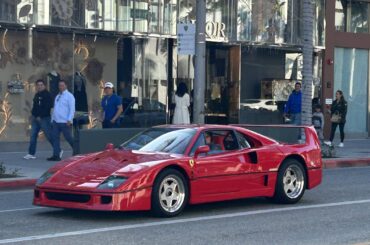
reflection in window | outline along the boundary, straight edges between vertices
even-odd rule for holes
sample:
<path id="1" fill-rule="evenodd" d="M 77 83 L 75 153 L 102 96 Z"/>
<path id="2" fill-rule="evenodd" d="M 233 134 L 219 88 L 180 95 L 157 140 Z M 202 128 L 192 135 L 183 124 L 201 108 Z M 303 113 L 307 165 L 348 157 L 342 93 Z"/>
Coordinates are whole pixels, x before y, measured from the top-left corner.
<path id="1" fill-rule="evenodd" d="M 84 0 L 67 0 L 65 1 L 51 0 L 51 10 L 50 15 L 51 25 L 59 26 L 63 26 L 84 27 Z M 40 11 L 46 11 L 47 13 L 49 5 L 45 0 L 43 6 L 45 9 Z"/>
<path id="2" fill-rule="evenodd" d="M 288 38 L 287 32 L 289 31 L 296 34 L 295 26 L 297 25 L 292 18 L 292 8 L 295 13 L 298 8 L 298 1 L 278 0 L 266 0 L 262 1 L 254 0 L 238 0 L 237 17 L 237 36 L 239 40 L 248 40 L 252 41 L 276 43 L 291 42 L 292 40 Z M 288 24 L 288 14 L 290 20 Z M 285 28 L 290 25 L 289 29 Z M 292 3 L 297 6 L 291 5 Z"/>
<path id="3" fill-rule="evenodd" d="M 134 3 L 135 6 L 133 10 L 131 15 L 133 16 L 135 22 L 134 23 L 134 31 L 137 32 L 148 32 L 148 1 L 144 0 L 138 0 L 134 1 Z"/>
<path id="4" fill-rule="evenodd" d="M 325 46 L 325 1 L 327 0 L 319 0 L 315 1 L 315 9 L 314 28 L 314 33 L 315 45 L 318 46 Z"/>
<path id="5" fill-rule="evenodd" d="M 0 3 L 0 21 L 10 22 L 27 23 L 31 23 L 33 20 L 34 13 L 33 5 L 33 1 L 31 0 L 13 1 L 15 0 L 1 0 Z"/>
<path id="6" fill-rule="evenodd" d="M 161 15 L 160 7 L 160 3 L 159 0 L 152 0 L 150 1 L 149 10 L 149 31 L 152 33 L 159 33 L 160 31 L 160 26 L 159 26 Z"/>
<path id="7" fill-rule="evenodd" d="M 370 3 L 365 1 L 353 1 L 337 0 L 336 3 L 335 21 L 336 31 L 344 31 L 356 33 L 369 33 L 369 18 L 370 6 L 369 8 Z"/>
<path id="8" fill-rule="evenodd" d="M 367 2 L 351 2 L 351 12 L 350 17 L 351 15 L 350 24 L 350 32 L 359 33 L 368 33 L 369 31 L 369 27 L 368 23 L 369 17 L 369 3 Z"/>
<path id="9" fill-rule="evenodd" d="M 163 28 L 163 33 L 166 34 L 176 35 L 176 20 L 177 16 L 176 5 L 176 0 L 164 0 L 164 9 Z"/>
<path id="10" fill-rule="evenodd" d="M 131 0 L 118 0 L 118 31 L 132 31 L 133 29 L 133 15 L 132 17 L 133 9 L 133 1 Z"/>
<path id="11" fill-rule="evenodd" d="M 86 28 L 97 29 L 102 29 L 103 27 L 103 4 L 102 0 L 87 0 L 86 3 L 85 13 L 86 19 Z"/>

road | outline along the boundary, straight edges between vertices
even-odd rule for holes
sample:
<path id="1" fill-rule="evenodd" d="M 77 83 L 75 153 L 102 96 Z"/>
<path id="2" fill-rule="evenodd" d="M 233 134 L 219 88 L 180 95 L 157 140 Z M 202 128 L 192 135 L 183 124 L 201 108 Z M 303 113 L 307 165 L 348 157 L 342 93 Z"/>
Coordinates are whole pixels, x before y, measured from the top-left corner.
<path id="1" fill-rule="evenodd" d="M 370 244 L 370 167 L 365 168 L 348 168 L 325 170 L 323 184 L 318 188 L 306 192 L 304 197 L 298 205 L 282 205 L 272 204 L 264 198 L 241 200 L 191 206 L 186 209 L 183 215 L 170 219 L 152 218 L 148 212 L 115 213 L 82 211 L 35 207 L 31 205 L 32 197 L 32 190 L 9 190 L 0 192 L 0 244 L 14 243 L 21 244 L 244 244 L 366 244 Z"/>

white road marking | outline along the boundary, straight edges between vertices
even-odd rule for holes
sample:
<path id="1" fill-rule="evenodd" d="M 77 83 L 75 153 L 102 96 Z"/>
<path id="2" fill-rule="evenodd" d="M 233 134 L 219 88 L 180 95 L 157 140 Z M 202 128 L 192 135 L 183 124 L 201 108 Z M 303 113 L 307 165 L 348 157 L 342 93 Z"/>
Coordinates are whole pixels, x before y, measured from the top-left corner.
<path id="1" fill-rule="evenodd" d="M 27 192 L 32 193 L 33 191 L 33 189 L 29 189 L 27 190 L 23 190 L 7 191 L 0 191 L 0 195 L 13 194 L 21 193 L 25 193 Z"/>
<path id="2" fill-rule="evenodd" d="M 195 222 L 238 217 L 254 215 L 263 214 L 282 212 L 299 210 L 312 209 L 343 206 L 349 205 L 364 204 L 370 203 L 370 198 L 365 200 L 350 201 L 331 203 L 311 205 L 306 205 L 284 208 L 277 208 L 260 210 L 240 212 L 227 214 L 213 215 L 202 217 L 186 218 L 144 223 L 127 225 L 109 227 L 83 230 L 68 232 L 54 233 L 48 234 L 14 238 L 0 240 L 0 244 L 19 242 L 31 241 L 44 239 L 48 239 L 89 234 L 96 233 L 115 231 L 121 231 L 131 229 L 151 227 L 157 226 Z"/>
<path id="3" fill-rule="evenodd" d="M 4 210 L 0 210 L 0 213 L 7 213 L 12 212 L 25 211 L 38 209 L 42 209 L 44 207 L 33 207 L 29 208 L 24 208 L 14 209 Z"/>

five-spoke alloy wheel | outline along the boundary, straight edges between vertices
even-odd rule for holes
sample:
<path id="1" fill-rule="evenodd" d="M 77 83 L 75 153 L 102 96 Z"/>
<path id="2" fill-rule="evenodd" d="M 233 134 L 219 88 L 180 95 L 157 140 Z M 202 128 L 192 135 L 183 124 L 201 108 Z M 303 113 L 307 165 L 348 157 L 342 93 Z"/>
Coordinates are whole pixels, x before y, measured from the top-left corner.
<path id="1" fill-rule="evenodd" d="M 169 168 L 161 172 L 157 177 L 154 184 L 152 194 L 152 210 L 156 216 L 169 217 L 175 216 L 181 212 L 186 205 L 188 200 L 188 188 L 186 180 L 182 174 L 178 170 Z"/>
<path id="2" fill-rule="evenodd" d="M 279 170 L 278 175 L 275 191 L 274 200 L 277 202 L 290 204 L 298 202 L 302 197 L 305 191 L 306 187 L 306 178 L 305 171 L 300 162 L 294 159 L 287 159 L 282 165 Z"/>

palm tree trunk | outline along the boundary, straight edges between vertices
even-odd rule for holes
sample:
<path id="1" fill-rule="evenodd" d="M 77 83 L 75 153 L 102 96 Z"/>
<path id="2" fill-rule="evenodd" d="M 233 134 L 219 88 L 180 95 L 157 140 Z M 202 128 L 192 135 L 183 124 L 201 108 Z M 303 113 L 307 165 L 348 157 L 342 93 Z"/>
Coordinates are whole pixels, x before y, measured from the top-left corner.
<path id="1" fill-rule="evenodd" d="M 302 87 L 302 116 L 301 120 L 303 125 L 311 125 L 312 111 L 312 107 L 313 67 L 313 34 L 314 12 L 314 5 L 312 0 L 303 0 L 303 69 L 302 74 L 303 78 Z"/>

